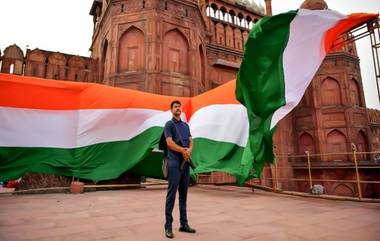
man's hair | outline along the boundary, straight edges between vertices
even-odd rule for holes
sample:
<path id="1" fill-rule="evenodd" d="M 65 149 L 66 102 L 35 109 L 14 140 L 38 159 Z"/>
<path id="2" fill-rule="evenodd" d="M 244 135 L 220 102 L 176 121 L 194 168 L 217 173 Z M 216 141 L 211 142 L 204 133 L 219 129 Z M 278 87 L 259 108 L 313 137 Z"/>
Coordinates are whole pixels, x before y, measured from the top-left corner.
<path id="1" fill-rule="evenodd" d="M 173 101 L 172 101 L 170 105 L 170 109 L 172 109 L 174 105 L 174 104 L 178 104 L 181 105 L 181 102 L 179 100 L 175 100 Z"/>

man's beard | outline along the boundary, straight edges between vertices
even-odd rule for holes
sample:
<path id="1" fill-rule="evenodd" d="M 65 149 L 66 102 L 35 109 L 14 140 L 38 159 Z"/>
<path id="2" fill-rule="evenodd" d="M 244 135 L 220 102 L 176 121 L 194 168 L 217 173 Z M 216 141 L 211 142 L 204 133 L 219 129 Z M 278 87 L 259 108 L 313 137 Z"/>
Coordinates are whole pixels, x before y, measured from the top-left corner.
<path id="1" fill-rule="evenodd" d="M 175 113 L 174 111 L 174 115 L 177 117 L 180 117 L 181 113 L 181 111 L 177 111 Z"/>

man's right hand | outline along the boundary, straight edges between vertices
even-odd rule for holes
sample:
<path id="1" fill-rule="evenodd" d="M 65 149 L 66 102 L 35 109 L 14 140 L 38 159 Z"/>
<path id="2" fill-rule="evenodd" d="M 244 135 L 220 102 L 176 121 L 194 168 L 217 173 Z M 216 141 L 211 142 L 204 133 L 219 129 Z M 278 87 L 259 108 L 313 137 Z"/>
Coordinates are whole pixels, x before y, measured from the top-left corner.
<path id="1" fill-rule="evenodd" d="M 190 153 L 189 148 L 184 148 L 183 152 L 182 150 L 183 157 L 185 161 L 189 161 L 190 159 Z"/>

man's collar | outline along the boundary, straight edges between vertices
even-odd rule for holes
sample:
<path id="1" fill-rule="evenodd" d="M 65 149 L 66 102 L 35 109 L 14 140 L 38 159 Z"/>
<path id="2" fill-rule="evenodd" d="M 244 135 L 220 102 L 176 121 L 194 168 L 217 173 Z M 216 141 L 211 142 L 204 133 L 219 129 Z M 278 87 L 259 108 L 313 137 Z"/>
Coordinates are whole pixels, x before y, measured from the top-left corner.
<path id="1" fill-rule="evenodd" d="M 182 122 L 182 120 L 181 119 L 177 120 L 176 118 L 172 117 L 172 121 L 177 122 L 175 123 Z"/>

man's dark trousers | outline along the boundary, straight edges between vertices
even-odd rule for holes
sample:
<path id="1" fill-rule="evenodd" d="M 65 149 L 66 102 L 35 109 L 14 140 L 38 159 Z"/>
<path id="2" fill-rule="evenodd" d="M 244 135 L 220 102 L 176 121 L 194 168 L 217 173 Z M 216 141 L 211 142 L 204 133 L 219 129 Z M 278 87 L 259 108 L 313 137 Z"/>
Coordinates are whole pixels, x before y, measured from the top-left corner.
<path id="1" fill-rule="evenodd" d="M 180 169 L 181 164 L 179 160 L 172 160 L 168 159 L 168 190 L 166 198 L 165 214 L 166 218 L 165 229 L 171 228 L 173 220 L 172 213 L 174 207 L 177 189 L 179 193 L 179 200 L 180 222 L 181 226 L 189 225 L 188 224 L 186 206 L 187 198 L 187 194 L 190 177 L 189 172 L 189 166 L 187 162 L 181 171 L 181 167 Z"/>

